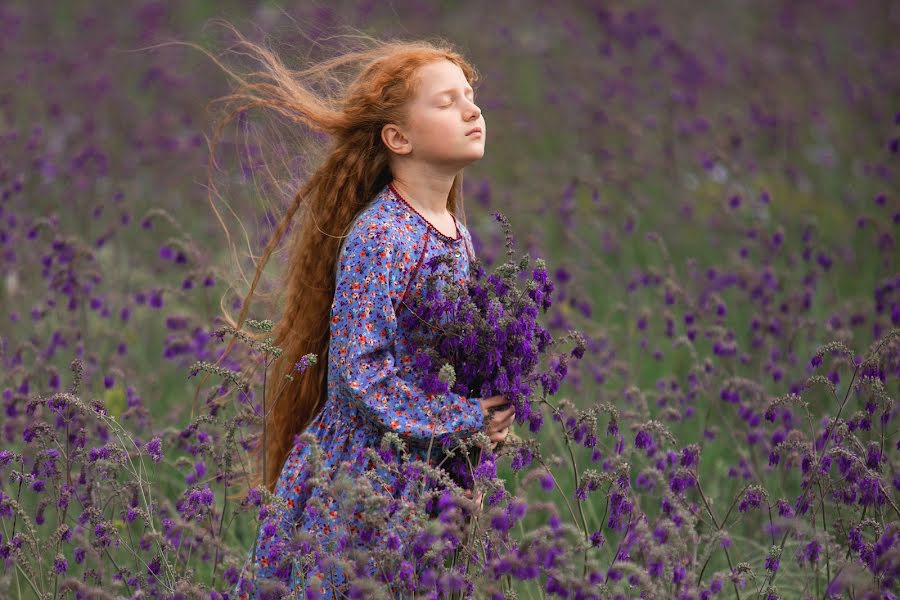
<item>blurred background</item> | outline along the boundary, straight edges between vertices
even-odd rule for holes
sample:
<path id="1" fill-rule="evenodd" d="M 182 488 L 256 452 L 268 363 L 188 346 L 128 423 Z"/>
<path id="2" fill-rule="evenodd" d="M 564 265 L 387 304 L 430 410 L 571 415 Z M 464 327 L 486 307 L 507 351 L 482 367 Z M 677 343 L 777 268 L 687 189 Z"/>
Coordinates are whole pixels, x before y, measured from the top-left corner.
<path id="1" fill-rule="evenodd" d="M 183 46 L 148 47 L 175 39 L 222 52 L 229 40 L 209 19 L 225 19 L 254 41 L 269 40 L 289 65 L 329 55 L 330 38 L 346 24 L 380 38 L 444 37 L 480 70 L 477 94 L 487 124 L 486 157 L 465 171 L 465 210 L 479 256 L 490 265 L 504 258 L 503 235 L 491 212 L 509 216 L 519 251 L 545 259 L 558 289 L 546 320 L 557 334 L 575 328 L 587 336 L 589 352 L 571 370 L 560 395 L 582 409 L 599 399 L 666 422 L 680 440 L 704 445 L 702 472 L 725 473 L 705 490 L 712 496 L 734 492 L 749 472 L 762 477 L 768 443 L 758 426 L 761 408 L 719 399 L 721 380 L 738 375 L 758 382 L 772 395 L 788 393 L 808 376 L 808 360 L 819 345 L 838 338 L 860 352 L 900 321 L 897 239 L 900 206 L 896 176 L 900 130 L 900 4 L 887 0 L 619 1 L 373 2 L 115 2 L 5 2 L 0 9 L 0 352 L 3 362 L 3 444 L 20 444 L 26 397 L 69 387 L 73 357 L 85 360 L 84 396 L 100 399 L 144 440 L 161 433 L 177 448 L 160 472 L 160 489 L 176 494 L 199 477 L 204 438 L 180 433 L 189 421 L 196 383 L 187 372 L 196 360 L 213 360 L 222 347 L 211 335 L 221 302 L 233 304 L 235 293 L 222 285 L 235 270 L 234 256 L 207 198 L 211 101 L 229 91 L 226 75 L 198 50 Z M 249 250 L 259 255 L 280 208 L 262 203 L 254 174 L 261 163 L 255 147 L 246 145 L 246 123 L 224 132 L 214 174 L 227 199 L 230 227 L 246 270 Z M 234 544 L 249 544 L 248 526 L 235 526 Z M 288 199 L 293 183 L 288 172 L 282 190 L 267 197 Z M 519 476 L 503 465 L 500 473 L 513 489 Z M 561 449 L 559 438 L 542 440 Z M 640 402 L 628 389 L 643 390 Z"/>

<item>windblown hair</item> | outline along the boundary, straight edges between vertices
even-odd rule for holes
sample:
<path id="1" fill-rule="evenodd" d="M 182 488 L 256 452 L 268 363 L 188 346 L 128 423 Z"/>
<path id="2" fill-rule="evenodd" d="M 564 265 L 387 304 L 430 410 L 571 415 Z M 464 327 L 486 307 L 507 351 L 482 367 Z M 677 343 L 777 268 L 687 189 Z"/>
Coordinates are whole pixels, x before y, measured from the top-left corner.
<path id="1" fill-rule="evenodd" d="M 336 285 L 335 274 L 339 251 L 357 216 L 392 178 L 388 150 L 380 139 L 383 126 L 389 123 L 407 125 L 408 105 L 418 91 L 418 68 L 442 59 L 459 65 L 471 86 L 479 79 L 475 69 L 445 41 L 379 41 L 360 34 L 364 47 L 339 54 L 300 71 L 290 71 L 273 51 L 251 42 L 235 31 L 239 39 L 237 47 L 260 60 L 264 69 L 245 78 L 234 76 L 241 83 L 234 92 L 220 99 L 228 106 L 217 133 L 234 117 L 243 118 L 252 107 L 270 109 L 291 122 L 327 136 L 329 143 L 325 157 L 295 194 L 265 248 L 236 320 L 222 307 L 227 323 L 239 330 L 245 321 L 253 294 L 268 259 L 290 228 L 287 265 L 278 289 L 280 317 L 268 337 L 284 352 L 273 362 L 265 380 L 265 416 L 248 486 L 264 485 L 273 491 L 284 462 L 293 447 L 295 435 L 301 433 L 326 403 L 330 315 Z M 447 199 L 447 209 L 464 222 L 461 173 L 454 181 Z M 289 378 L 301 356 L 316 353 L 318 361 L 301 375 Z M 226 356 L 236 340 L 232 339 L 222 356 Z M 343 81 L 337 74 L 349 74 Z"/>

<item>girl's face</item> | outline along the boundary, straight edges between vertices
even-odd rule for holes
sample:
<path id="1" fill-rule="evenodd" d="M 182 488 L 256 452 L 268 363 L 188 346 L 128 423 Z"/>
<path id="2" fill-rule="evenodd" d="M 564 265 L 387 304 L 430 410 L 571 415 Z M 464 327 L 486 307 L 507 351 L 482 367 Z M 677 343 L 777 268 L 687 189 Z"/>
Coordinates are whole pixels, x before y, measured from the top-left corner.
<path id="1" fill-rule="evenodd" d="M 486 128 L 480 108 L 474 102 L 474 91 L 468 83 L 462 70 L 450 61 L 442 60 L 422 66 L 418 72 L 420 79 L 416 97 L 410 102 L 408 124 L 403 128 L 386 134 L 391 143 L 387 146 L 399 154 L 404 154 L 435 166 L 447 167 L 452 170 L 458 170 L 484 156 Z M 479 127 L 480 133 L 469 133 Z"/>

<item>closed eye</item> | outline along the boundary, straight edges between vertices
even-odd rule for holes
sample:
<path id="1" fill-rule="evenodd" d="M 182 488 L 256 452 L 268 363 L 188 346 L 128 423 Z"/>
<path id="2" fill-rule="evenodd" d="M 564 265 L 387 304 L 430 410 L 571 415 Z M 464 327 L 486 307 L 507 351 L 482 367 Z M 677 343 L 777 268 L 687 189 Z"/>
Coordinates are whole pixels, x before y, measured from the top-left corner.
<path id="1" fill-rule="evenodd" d="M 454 99 L 451 99 L 449 104 L 441 105 L 440 104 L 439 108 L 447 108 L 451 106 L 455 101 Z M 471 100 L 472 103 L 476 103 L 475 102 L 474 96 Z"/>

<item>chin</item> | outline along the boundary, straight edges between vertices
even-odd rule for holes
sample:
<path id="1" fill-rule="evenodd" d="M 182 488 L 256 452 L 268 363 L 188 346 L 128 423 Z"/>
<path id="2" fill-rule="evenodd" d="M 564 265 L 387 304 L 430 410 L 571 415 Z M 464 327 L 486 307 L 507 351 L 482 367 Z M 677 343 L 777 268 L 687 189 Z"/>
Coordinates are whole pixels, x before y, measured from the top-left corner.
<path id="1" fill-rule="evenodd" d="M 484 154 L 484 150 L 482 149 L 477 152 L 471 150 L 467 152 L 458 154 L 451 156 L 447 156 L 440 159 L 436 159 L 435 163 L 450 166 L 456 169 L 462 168 L 483 158 Z"/>
<path id="2" fill-rule="evenodd" d="M 464 161 L 466 165 L 473 163 L 483 158 L 483 152 L 477 155 L 470 155 L 465 158 Z"/>
<path id="3" fill-rule="evenodd" d="M 477 160 L 481 159 L 484 156 L 485 150 L 483 146 L 477 151 L 473 152 L 468 155 L 472 160 Z"/>

